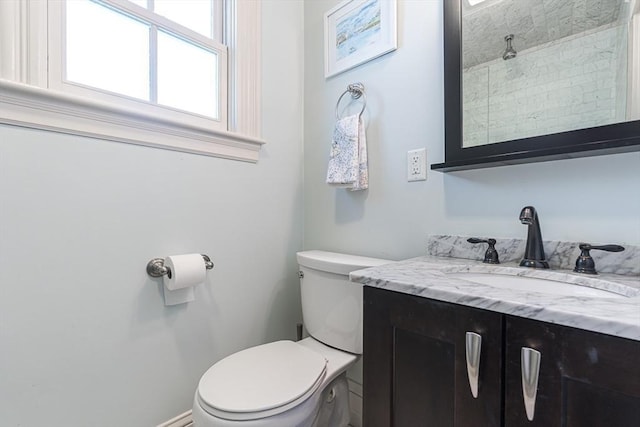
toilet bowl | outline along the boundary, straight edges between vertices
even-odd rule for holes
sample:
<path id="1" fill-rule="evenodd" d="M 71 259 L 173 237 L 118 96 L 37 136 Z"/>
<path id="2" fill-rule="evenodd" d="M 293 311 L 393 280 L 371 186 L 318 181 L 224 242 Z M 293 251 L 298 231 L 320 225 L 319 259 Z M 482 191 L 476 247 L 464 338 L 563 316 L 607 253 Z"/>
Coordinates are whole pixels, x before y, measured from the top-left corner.
<path id="1" fill-rule="evenodd" d="M 349 424 L 349 393 L 345 371 L 357 361 L 362 351 L 362 285 L 348 281 L 348 272 L 390 262 L 385 260 L 319 251 L 306 251 L 297 253 L 300 270 L 303 319 L 310 336 L 298 342 L 283 340 L 252 347 L 233 354 L 217 362 L 202 376 L 195 394 L 192 414 L 195 427 L 343 427 Z"/>

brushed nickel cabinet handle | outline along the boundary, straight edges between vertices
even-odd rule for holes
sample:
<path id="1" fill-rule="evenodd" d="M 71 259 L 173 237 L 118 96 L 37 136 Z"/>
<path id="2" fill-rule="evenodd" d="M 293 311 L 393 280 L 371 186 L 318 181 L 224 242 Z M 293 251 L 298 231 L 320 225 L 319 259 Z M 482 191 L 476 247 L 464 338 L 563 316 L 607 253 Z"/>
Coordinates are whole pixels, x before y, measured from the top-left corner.
<path id="1" fill-rule="evenodd" d="M 478 334 L 473 332 L 466 332 L 465 344 L 466 360 L 468 378 L 471 391 L 474 398 L 478 397 L 479 367 L 480 361 L 482 337 Z"/>
<path id="2" fill-rule="evenodd" d="M 529 421 L 533 421 L 534 417 L 538 383 L 541 354 L 539 351 L 526 347 L 521 347 L 521 362 L 522 384 L 524 403 L 527 417 Z"/>

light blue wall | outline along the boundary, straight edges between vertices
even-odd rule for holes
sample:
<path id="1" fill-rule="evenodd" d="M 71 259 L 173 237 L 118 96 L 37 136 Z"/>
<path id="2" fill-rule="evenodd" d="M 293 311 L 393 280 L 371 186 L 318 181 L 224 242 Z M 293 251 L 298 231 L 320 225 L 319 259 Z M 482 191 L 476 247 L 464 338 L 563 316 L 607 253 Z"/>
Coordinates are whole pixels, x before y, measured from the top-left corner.
<path id="1" fill-rule="evenodd" d="M 0 125 L 0 425 L 32 427 L 93 426 L 154 426 L 190 409 L 199 377 L 217 360 L 237 350 L 268 341 L 295 337 L 295 324 L 301 320 L 295 252 L 302 247 L 302 53 L 303 19 L 301 2 L 264 1 L 263 6 L 263 136 L 267 140 L 258 165 Z M 181 306 L 165 307 L 159 283 L 145 274 L 145 264 L 153 257 L 192 252 L 208 253 L 215 263 L 205 285 L 196 288 L 196 301 Z"/>
<path id="2" fill-rule="evenodd" d="M 396 259 L 400 259 L 424 254 L 427 235 L 437 233 L 524 238 L 526 230 L 517 219 L 520 209 L 529 203 L 539 209 L 544 239 L 636 244 L 640 243 L 640 153 L 603 156 L 444 174 L 430 171 L 426 182 L 406 183 L 406 151 L 426 146 L 428 163 L 443 162 L 443 97 L 442 0 L 398 0 L 398 50 L 383 57 L 329 79 L 323 77 L 323 14 L 339 2 L 335 0 L 305 1 L 305 170 L 304 177 L 305 211 L 305 248 L 329 249 Z M 360 80 L 365 86 L 368 99 L 366 120 L 370 163 L 370 190 L 358 193 L 330 188 L 324 183 L 336 100 L 348 84 Z"/>

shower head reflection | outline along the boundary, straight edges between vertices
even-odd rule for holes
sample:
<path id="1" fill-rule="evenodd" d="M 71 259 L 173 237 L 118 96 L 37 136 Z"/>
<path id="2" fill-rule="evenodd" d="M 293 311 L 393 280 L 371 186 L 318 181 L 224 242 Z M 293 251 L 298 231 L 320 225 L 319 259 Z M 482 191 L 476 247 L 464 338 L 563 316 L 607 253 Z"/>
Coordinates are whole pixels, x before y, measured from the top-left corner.
<path id="1" fill-rule="evenodd" d="M 513 34 L 509 34 L 504 38 L 507 44 L 506 50 L 505 51 L 502 56 L 504 60 L 507 60 L 512 59 L 516 57 L 517 53 L 513 47 L 512 46 L 512 41 L 514 37 L 514 35 Z"/>

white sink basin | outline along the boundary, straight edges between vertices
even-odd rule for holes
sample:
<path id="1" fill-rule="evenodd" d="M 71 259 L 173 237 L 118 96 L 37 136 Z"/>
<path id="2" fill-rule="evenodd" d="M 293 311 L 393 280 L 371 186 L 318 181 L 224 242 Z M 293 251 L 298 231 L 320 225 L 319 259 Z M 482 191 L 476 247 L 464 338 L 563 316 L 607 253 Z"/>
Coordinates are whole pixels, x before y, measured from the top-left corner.
<path id="1" fill-rule="evenodd" d="M 545 279 L 539 278 L 487 273 L 476 273 L 467 272 L 463 273 L 451 273 L 447 276 L 481 284 L 501 288 L 567 296 L 607 298 L 627 298 L 627 296 L 610 291 L 587 286 Z"/>

